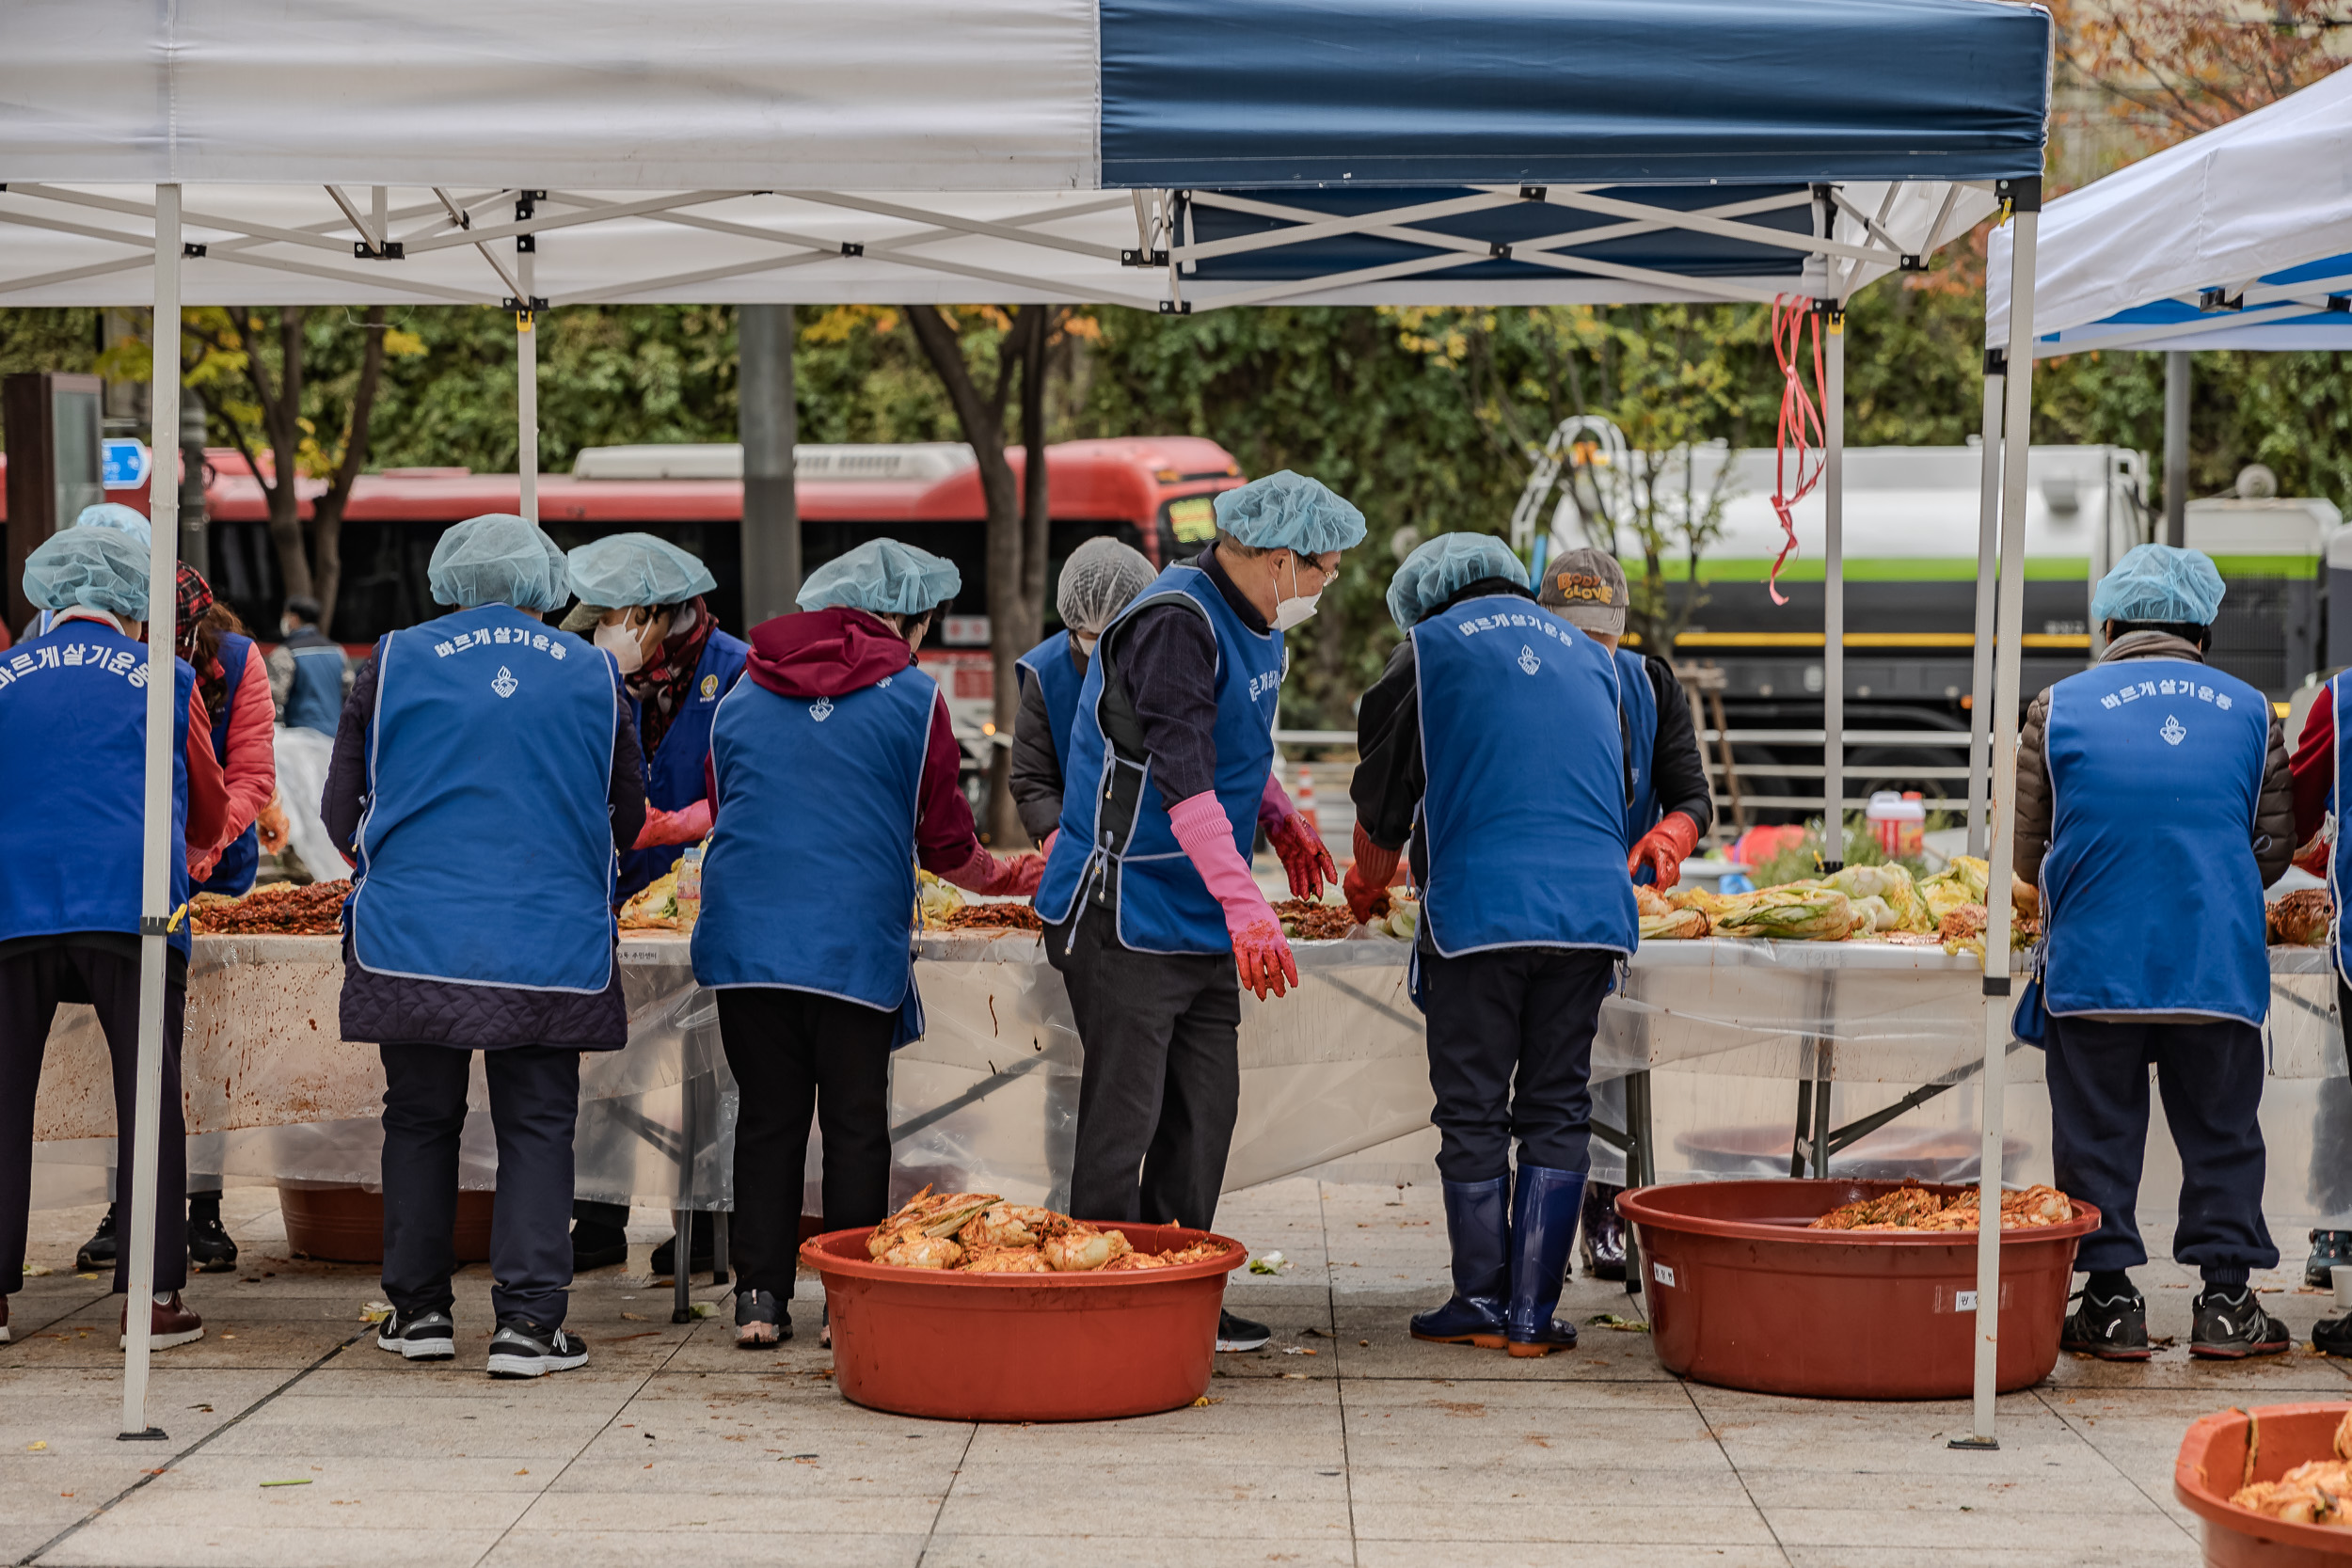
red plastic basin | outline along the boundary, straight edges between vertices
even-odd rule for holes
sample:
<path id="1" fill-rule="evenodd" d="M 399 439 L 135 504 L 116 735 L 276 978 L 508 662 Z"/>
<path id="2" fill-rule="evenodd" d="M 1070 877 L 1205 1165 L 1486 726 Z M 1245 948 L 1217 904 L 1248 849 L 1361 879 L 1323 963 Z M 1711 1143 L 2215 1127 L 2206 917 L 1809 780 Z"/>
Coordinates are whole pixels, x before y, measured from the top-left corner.
<path id="1" fill-rule="evenodd" d="M 803 1243 L 799 1256 L 823 1278 L 830 1313 L 836 1385 L 845 1397 L 862 1405 L 905 1415 L 959 1420 L 1027 1421 L 1104 1419 L 1161 1412 L 1188 1405 L 1209 1387 L 1225 1276 L 1248 1257 L 1240 1243 L 1216 1235 L 1229 1250 L 1218 1258 L 1155 1271 L 1049 1275 L 975 1275 L 885 1266 L 866 1257 L 867 1227 L 825 1233 Z M 1169 1226 L 1117 1224 L 1137 1251 L 1161 1252 L 1194 1244 L 1210 1233 Z"/>
<path id="2" fill-rule="evenodd" d="M 1893 1190 L 1897 1181 L 1770 1180 L 1652 1186 L 1624 1193 L 1617 1207 L 1638 1238 L 1653 1342 L 1668 1371 L 1707 1383 L 1756 1391 L 1830 1398 L 1901 1400 L 1966 1397 L 1973 1387 L 1977 1232 L 1815 1231 L 1804 1227 L 1834 1207 Z M 2100 1224 L 2097 1210 L 2077 1200 L 2073 1220 L 2051 1227 L 2004 1231 L 1996 1386 L 2006 1392 L 2032 1386 L 2054 1367 L 2077 1242 Z M 1974 1188 L 1934 1186 L 1947 1196 Z"/>
<path id="3" fill-rule="evenodd" d="M 2332 1437 L 2350 1406 L 2339 1402 L 2255 1407 L 2256 1461 L 2250 1476 L 2247 1473 L 2248 1413 L 2235 1409 L 2203 1417 L 2191 1425 L 2178 1452 L 2174 1480 L 2176 1497 L 2202 1520 L 2203 1561 L 2214 1568 L 2337 1568 L 2352 1556 L 2352 1529 L 2281 1522 L 2230 1504 L 2229 1497 L 2249 1481 L 2275 1481 L 2296 1465 L 2310 1460 L 2333 1458 Z"/>

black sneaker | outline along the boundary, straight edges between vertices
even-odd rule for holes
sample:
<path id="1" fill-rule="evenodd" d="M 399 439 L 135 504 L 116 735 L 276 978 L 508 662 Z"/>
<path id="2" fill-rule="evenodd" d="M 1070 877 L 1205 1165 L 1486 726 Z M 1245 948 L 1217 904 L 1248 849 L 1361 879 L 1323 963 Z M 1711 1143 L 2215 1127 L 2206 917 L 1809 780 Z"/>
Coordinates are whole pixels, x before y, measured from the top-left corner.
<path id="1" fill-rule="evenodd" d="M 734 1317 L 737 1348 L 746 1350 L 761 1350 L 774 1347 L 792 1338 L 792 1326 L 785 1305 L 773 1292 L 745 1288 L 737 1292 Z"/>
<path id="2" fill-rule="evenodd" d="M 2292 1337 L 2286 1326 L 2262 1307 L 2249 1287 L 2240 1286 L 2233 1292 L 2210 1286 L 2196 1298 L 2190 1353 L 2195 1357 L 2233 1359 L 2280 1354 L 2291 1348 Z"/>
<path id="3" fill-rule="evenodd" d="M 2309 1232 L 2311 1250 L 2304 1271 L 2303 1282 L 2307 1287 L 2325 1290 L 2332 1287 L 2332 1267 L 2352 1264 L 2352 1231 L 2315 1229 Z"/>
<path id="4" fill-rule="evenodd" d="M 2089 1354 L 2104 1361 L 2146 1361 L 2153 1354 L 2147 1334 L 2145 1299 L 2136 1291 L 2124 1296 L 2095 1296 L 2087 1288 L 2071 1298 L 2081 1303 L 2080 1309 L 2067 1316 L 2061 1331 L 2061 1349 Z"/>
<path id="5" fill-rule="evenodd" d="M 443 1361 L 454 1358 L 453 1325 L 451 1315 L 443 1311 L 426 1311 L 404 1316 L 396 1310 L 380 1322 L 377 1347 L 413 1361 Z"/>
<path id="6" fill-rule="evenodd" d="M 236 1265 L 239 1251 L 215 1212 L 205 1217 L 191 1216 L 187 1230 L 189 1260 L 201 1273 L 223 1273 L 232 1271 Z"/>
<path id="7" fill-rule="evenodd" d="M 1268 1326 L 1221 1309 L 1216 1346 L 1217 1352 L 1249 1352 L 1261 1349 L 1270 1342 L 1272 1332 Z"/>
<path id="8" fill-rule="evenodd" d="M 710 1212 L 697 1212 L 693 1216 L 688 1266 L 690 1274 L 710 1272 L 716 1259 Z M 658 1277 L 673 1275 L 675 1263 L 676 1239 L 675 1235 L 655 1246 L 649 1261 L 650 1275 Z"/>
<path id="9" fill-rule="evenodd" d="M 490 1344 L 485 1370 L 494 1378 L 531 1378 L 583 1367 L 589 1358 L 585 1342 L 559 1328 L 549 1330 L 529 1320 L 518 1318 L 503 1321 Z"/>
<path id="10" fill-rule="evenodd" d="M 574 1223 L 571 1234 L 573 1271 L 577 1275 L 627 1262 L 628 1251 L 626 1231 L 621 1227 L 595 1221 L 580 1220 Z"/>
<path id="11" fill-rule="evenodd" d="M 76 1255 L 76 1268 L 80 1273 L 111 1271 L 117 1262 L 117 1205 L 110 1204 L 92 1237 L 81 1246 Z"/>
<path id="12" fill-rule="evenodd" d="M 2352 1314 L 2344 1317 L 2321 1320 L 2315 1323 L 2312 1332 L 2313 1348 L 2321 1354 L 2335 1356 L 2352 1356 Z"/>

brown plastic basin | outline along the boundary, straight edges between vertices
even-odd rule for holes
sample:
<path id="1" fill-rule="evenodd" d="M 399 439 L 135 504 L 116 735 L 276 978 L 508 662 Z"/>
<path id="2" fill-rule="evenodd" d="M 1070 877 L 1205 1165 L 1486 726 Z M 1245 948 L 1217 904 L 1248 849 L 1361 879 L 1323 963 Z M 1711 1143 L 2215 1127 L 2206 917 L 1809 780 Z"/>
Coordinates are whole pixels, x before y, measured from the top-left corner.
<path id="1" fill-rule="evenodd" d="M 1977 1232 L 1814 1231 L 1804 1227 L 1834 1207 L 1892 1190 L 1899 1182 L 1832 1180 L 1739 1180 L 1655 1186 L 1626 1192 L 1617 1206 L 1638 1238 L 1653 1343 L 1668 1371 L 1719 1386 L 1766 1392 L 1842 1399 L 1918 1400 L 1966 1397 L 1973 1387 Z M 2054 1367 L 2077 1242 L 2100 1224 L 2097 1210 L 2077 1200 L 2073 1220 L 2056 1227 L 2003 1232 L 1997 1388 L 2009 1392 L 2037 1384 Z M 1964 1186 L 1931 1186 L 1944 1195 L 1974 1190 Z"/>
<path id="2" fill-rule="evenodd" d="M 1242 1243 L 1218 1235 L 1229 1250 L 1219 1258 L 1156 1271 L 1048 1275 L 977 1275 L 884 1266 L 867 1258 L 869 1227 L 830 1232 L 803 1243 L 799 1256 L 824 1279 L 837 1388 L 861 1405 L 905 1415 L 967 1421 L 1094 1420 L 1154 1413 L 1190 1405 L 1209 1386 L 1226 1275 L 1248 1259 Z M 1160 1252 L 1194 1244 L 1210 1233 L 1174 1227 L 1116 1223 L 1137 1251 Z"/>
<path id="3" fill-rule="evenodd" d="M 2234 1409 L 2202 1417 L 2189 1427 L 2175 1462 L 2175 1497 L 2201 1519 L 2204 1563 L 2219 1568 L 2337 1568 L 2352 1556 L 2352 1530 L 2322 1526 L 2284 1523 L 2233 1505 L 2227 1500 L 2245 1483 L 2277 1479 L 2306 1460 L 2335 1458 L 2331 1440 L 2351 1405 L 2335 1402 L 2261 1406 L 2251 1411 L 2258 1441 L 2251 1474 L 2247 1467 L 2249 1412 Z"/>
<path id="4" fill-rule="evenodd" d="M 357 1263 L 381 1263 L 383 1257 L 383 1205 L 381 1193 L 354 1185 L 280 1180 L 278 1188 L 289 1249 L 294 1255 L 315 1259 Z M 455 1260 L 462 1264 L 488 1260 L 494 1195 L 491 1191 L 460 1190 L 457 1198 L 453 1243 Z"/>

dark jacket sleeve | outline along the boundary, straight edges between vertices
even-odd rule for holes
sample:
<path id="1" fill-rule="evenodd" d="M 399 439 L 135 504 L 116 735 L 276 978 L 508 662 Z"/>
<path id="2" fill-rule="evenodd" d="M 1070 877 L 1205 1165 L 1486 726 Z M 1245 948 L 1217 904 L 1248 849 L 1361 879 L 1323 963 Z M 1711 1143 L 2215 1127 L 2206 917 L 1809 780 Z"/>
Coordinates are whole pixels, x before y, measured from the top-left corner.
<path id="1" fill-rule="evenodd" d="M 955 739 L 944 694 L 935 700 L 920 784 L 916 832 L 917 864 L 937 876 L 962 868 L 981 847 L 970 806 L 960 785 L 962 751 Z"/>
<path id="2" fill-rule="evenodd" d="M 2270 715 L 2265 771 L 2252 846 L 2264 885 L 2274 883 L 2288 868 L 2296 847 L 2295 792 L 2281 721 L 2273 708 Z"/>
<path id="3" fill-rule="evenodd" d="M 1653 689 L 1658 716 L 1651 762 L 1656 797 L 1661 815 L 1683 812 L 1695 823 L 1700 837 L 1706 834 L 1712 821 L 1711 785 L 1704 765 L 1686 691 L 1665 661 L 1654 656 L 1645 656 L 1644 664 Z"/>
<path id="4" fill-rule="evenodd" d="M 640 737 L 626 697 L 616 693 L 618 715 L 609 783 L 609 807 L 615 847 L 625 852 L 633 847 L 646 818 L 647 800 Z"/>
<path id="5" fill-rule="evenodd" d="M 2053 824 L 2053 802 L 2046 758 L 2046 732 L 2051 692 L 2045 687 L 2027 706 L 2018 748 L 2016 774 L 2015 841 L 2011 863 L 2016 875 L 2039 886 L 2039 870 L 2048 848 Z"/>
<path id="6" fill-rule="evenodd" d="M 2302 734 L 2290 763 L 2295 813 L 2295 834 L 2298 847 L 2318 832 L 2331 807 L 2335 779 L 2335 744 L 2331 685 L 2323 683 L 2308 714 Z"/>
<path id="7" fill-rule="evenodd" d="M 1426 784 L 1419 713 L 1417 668 L 1413 643 L 1408 638 L 1394 650 L 1379 680 L 1361 697 L 1358 718 L 1359 760 L 1349 785 L 1359 822 L 1373 842 L 1383 848 L 1401 849 L 1407 844 Z"/>
<path id="8" fill-rule="evenodd" d="M 1204 616 L 1180 605 L 1145 607 L 1120 625 L 1114 664 L 1131 697 L 1157 787 L 1168 807 L 1216 787 L 1216 640 Z"/>
<path id="9" fill-rule="evenodd" d="M 1019 707 L 1011 738 L 1009 788 L 1025 832 L 1040 843 L 1057 828 L 1062 812 L 1064 784 L 1052 736 L 1050 720 L 1040 682 L 1024 677 L 1021 681 Z"/>
<path id="10" fill-rule="evenodd" d="M 372 655 L 360 663 L 340 717 L 320 808 L 323 821 L 339 851 L 356 864 L 355 847 L 365 796 L 367 737 L 375 700 L 377 670 Z"/>

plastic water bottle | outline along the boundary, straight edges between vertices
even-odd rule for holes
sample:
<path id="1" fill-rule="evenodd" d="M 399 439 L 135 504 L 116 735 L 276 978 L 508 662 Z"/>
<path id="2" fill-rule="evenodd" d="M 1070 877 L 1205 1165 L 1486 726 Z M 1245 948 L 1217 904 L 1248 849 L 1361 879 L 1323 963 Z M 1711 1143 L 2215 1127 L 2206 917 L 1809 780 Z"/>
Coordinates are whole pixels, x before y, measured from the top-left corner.
<path id="1" fill-rule="evenodd" d="M 679 863 L 675 894 L 679 929 L 691 929 L 698 917 L 701 895 L 704 846 L 697 844 L 687 847 Z"/>

